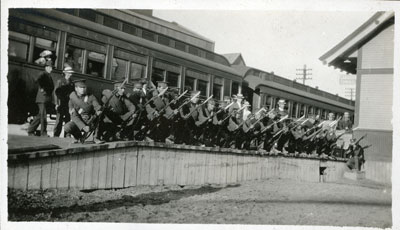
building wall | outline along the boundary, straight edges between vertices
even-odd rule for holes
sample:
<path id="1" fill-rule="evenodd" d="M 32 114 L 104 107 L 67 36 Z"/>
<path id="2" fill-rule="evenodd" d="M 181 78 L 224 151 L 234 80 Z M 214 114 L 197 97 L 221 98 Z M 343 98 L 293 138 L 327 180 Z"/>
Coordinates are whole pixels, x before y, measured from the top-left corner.
<path id="1" fill-rule="evenodd" d="M 393 114 L 392 108 L 393 106 L 393 80 L 394 36 L 394 26 L 392 25 L 387 27 L 366 43 L 358 50 L 357 83 L 356 122 L 356 129 L 353 137 L 358 138 L 366 134 L 367 136 L 361 142 L 361 146 L 372 145 L 364 151 L 366 162 L 365 164 L 366 178 L 385 183 L 391 183 L 392 140 L 393 132 L 392 120 Z"/>

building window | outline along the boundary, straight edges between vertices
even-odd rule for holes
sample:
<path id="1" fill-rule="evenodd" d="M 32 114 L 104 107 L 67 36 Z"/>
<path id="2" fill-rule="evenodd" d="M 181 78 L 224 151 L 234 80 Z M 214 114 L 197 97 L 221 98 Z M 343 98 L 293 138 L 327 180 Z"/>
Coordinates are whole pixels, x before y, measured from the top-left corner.
<path id="1" fill-rule="evenodd" d="M 179 87 L 179 74 L 172 72 L 168 72 L 167 70 L 166 77 L 166 81 L 167 81 L 169 86 L 175 87 Z"/>
<path id="2" fill-rule="evenodd" d="M 214 84 L 213 87 L 213 98 L 215 98 L 217 100 L 223 100 L 222 95 L 222 89 L 223 91 L 222 85 L 216 84 Z"/>
<path id="3" fill-rule="evenodd" d="M 190 53 L 194 55 L 199 56 L 199 49 L 195 47 L 191 46 L 189 46 L 189 53 Z"/>
<path id="4" fill-rule="evenodd" d="M 66 46 L 65 61 L 64 67 L 66 66 L 70 66 L 74 71 L 78 73 L 82 73 L 83 59 L 83 49 L 78 48 L 71 46 Z"/>
<path id="5" fill-rule="evenodd" d="M 136 27 L 133 26 L 129 24 L 124 23 L 122 29 L 122 31 L 128 33 L 132 35 L 137 36 L 137 31 Z"/>
<path id="6" fill-rule="evenodd" d="M 179 42 L 180 41 L 175 41 L 175 48 L 182 51 L 186 51 L 186 47 L 185 43 Z"/>
<path id="7" fill-rule="evenodd" d="M 126 77 L 127 69 L 128 65 L 128 61 L 121 59 L 117 58 L 113 58 L 112 69 L 112 80 L 124 80 Z"/>
<path id="8" fill-rule="evenodd" d="M 185 77 L 185 88 L 186 90 L 189 86 L 191 88 L 188 90 L 195 90 L 195 78 L 189 77 Z"/>
<path id="9" fill-rule="evenodd" d="M 169 46 L 170 44 L 170 39 L 164 36 L 160 35 L 158 37 L 158 43 L 162 44 L 163 45 Z"/>
<path id="10" fill-rule="evenodd" d="M 87 9 L 80 9 L 79 12 L 79 17 L 80 17 L 87 20 L 94 22 L 96 22 L 96 15 L 95 11 Z"/>
<path id="11" fill-rule="evenodd" d="M 118 20 L 115 19 L 111 17 L 105 16 L 104 17 L 103 25 L 111 28 L 117 29 L 119 28 L 119 24 Z"/>
<path id="12" fill-rule="evenodd" d="M 204 96 L 208 96 L 208 83 L 209 82 L 198 79 L 197 88 L 197 90 L 201 92 L 200 95 Z"/>
<path id="13" fill-rule="evenodd" d="M 97 77 L 103 77 L 105 64 L 105 55 L 96 52 L 90 51 L 89 50 L 88 55 L 86 70 L 86 73 Z"/>
<path id="14" fill-rule="evenodd" d="M 154 41 L 155 41 L 155 34 L 151 32 L 146 30 L 142 30 L 142 37 L 147 40 Z"/>
<path id="15" fill-rule="evenodd" d="M 129 79 L 131 80 L 141 78 L 145 78 L 145 72 L 146 68 L 145 65 L 143 65 L 131 62 L 130 72 L 130 76 Z"/>

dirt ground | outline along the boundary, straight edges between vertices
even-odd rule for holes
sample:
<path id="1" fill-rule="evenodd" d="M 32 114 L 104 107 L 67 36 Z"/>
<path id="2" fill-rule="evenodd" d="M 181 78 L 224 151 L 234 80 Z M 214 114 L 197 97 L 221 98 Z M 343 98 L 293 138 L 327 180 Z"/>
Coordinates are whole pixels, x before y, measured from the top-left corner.
<path id="1" fill-rule="evenodd" d="M 341 226 L 358 226 L 386 228 L 392 226 L 391 209 L 391 188 L 369 182 L 357 182 L 345 180 L 335 183 L 321 183 L 299 182 L 290 180 L 275 179 L 269 180 L 246 182 L 239 185 L 221 186 L 186 187 L 172 186 L 142 186 L 116 190 L 78 191 L 35 191 L 25 192 L 9 190 L 9 221 L 63 221 L 86 222 L 120 222 L 143 223 L 189 223 L 212 224 L 256 224 L 279 225 L 318 225 Z"/>

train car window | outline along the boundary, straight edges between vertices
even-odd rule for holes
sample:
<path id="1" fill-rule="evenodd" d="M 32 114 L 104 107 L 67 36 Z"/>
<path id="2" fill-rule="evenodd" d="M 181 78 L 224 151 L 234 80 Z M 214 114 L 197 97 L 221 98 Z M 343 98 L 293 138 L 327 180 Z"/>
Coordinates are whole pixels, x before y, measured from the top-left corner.
<path id="1" fill-rule="evenodd" d="M 215 98 L 216 100 L 220 100 L 224 99 L 222 97 L 222 89 L 223 91 L 222 85 L 216 84 L 214 84 L 213 87 L 213 98 Z"/>
<path id="2" fill-rule="evenodd" d="M 128 61 L 122 59 L 114 58 L 113 57 L 112 72 L 112 80 L 122 80 L 126 78 L 127 69 L 128 65 Z"/>
<path id="3" fill-rule="evenodd" d="M 163 45 L 169 46 L 170 44 L 170 39 L 167 37 L 160 35 L 158 37 L 158 43 L 162 44 Z"/>
<path id="4" fill-rule="evenodd" d="M 146 30 L 142 30 L 142 37 L 147 40 L 154 41 L 155 41 L 155 34 L 151 32 Z"/>
<path id="5" fill-rule="evenodd" d="M 195 78 L 190 77 L 186 76 L 185 79 L 185 88 L 190 87 L 191 90 L 196 90 L 195 87 Z"/>
<path id="6" fill-rule="evenodd" d="M 200 95 L 204 96 L 208 96 L 207 93 L 208 89 L 207 91 L 208 87 L 208 83 L 209 82 L 205 81 L 198 79 L 197 90 L 201 92 Z"/>
<path id="7" fill-rule="evenodd" d="M 115 19 L 107 16 L 104 16 L 104 18 L 103 25 L 111 28 L 117 29 L 119 28 L 119 24 L 118 20 Z"/>
<path id="8" fill-rule="evenodd" d="M 186 47 L 185 43 L 184 43 L 177 41 L 175 43 L 175 48 L 182 51 L 186 51 Z"/>
<path id="9" fill-rule="evenodd" d="M 11 58 L 19 59 L 25 61 L 27 61 L 28 53 L 28 44 L 16 41 L 11 40 L 9 41 L 8 56 Z"/>
<path id="10" fill-rule="evenodd" d="M 97 77 L 103 77 L 104 70 L 105 64 L 105 55 L 91 51 L 88 52 L 88 57 L 86 69 L 86 73 Z"/>
<path id="11" fill-rule="evenodd" d="M 232 89 L 231 93 L 232 95 L 236 95 L 239 91 L 239 83 L 238 82 L 234 82 L 233 80 L 232 85 Z"/>
<path id="12" fill-rule="evenodd" d="M 82 49 L 67 45 L 66 48 L 65 58 L 64 62 L 64 67 L 67 66 L 68 66 L 72 67 L 74 71 L 78 73 L 82 73 L 83 59 L 83 49 Z"/>
<path id="13" fill-rule="evenodd" d="M 96 22 L 96 12 L 92 10 L 86 9 L 80 9 L 79 12 L 79 17 L 80 17 L 87 20 L 94 22 Z"/>
<path id="14" fill-rule="evenodd" d="M 145 73 L 146 67 L 147 66 L 132 62 L 131 61 L 130 75 L 129 79 L 134 80 L 132 79 L 145 78 Z"/>
<path id="15" fill-rule="evenodd" d="M 157 81 L 163 81 L 164 79 L 164 70 L 156 68 L 153 68 L 152 74 L 152 78 L 151 79 L 153 83 L 153 84 L 157 85 Z"/>
<path id="16" fill-rule="evenodd" d="M 45 50 L 49 50 L 55 53 L 56 43 L 56 42 L 49 40 L 41 38 L 35 38 L 35 45 L 33 51 L 33 59 L 36 60 L 40 58 L 40 53 L 41 53 Z M 56 60 L 52 60 L 54 64 L 55 62 L 56 64 Z"/>
<path id="17" fill-rule="evenodd" d="M 74 9 L 62 8 L 58 8 L 60 9 L 55 9 L 57 10 L 68 14 L 75 15 L 75 10 Z"/>
<path id="18" fill-rule="evenodd" d="M 167 85 L 174 87 L 179 87 L 179 74 L 167 71 L 166 77 L 166 81 L 170 84 Z"/>
<path id="19" fill-rule="evenodd" d="M 292 110 L 291 113 L 291 117 L 297 118 L 297 109 L 298 103 L 297 102 L 293 102 Z"/>
<path id="20" fill-rule="evenodd" d="M 306 107 L 303 103 L 300 107 L 300 114 L 299 115 L 300 117 L 304 115 L 305 113 L 305 109 Z"/>

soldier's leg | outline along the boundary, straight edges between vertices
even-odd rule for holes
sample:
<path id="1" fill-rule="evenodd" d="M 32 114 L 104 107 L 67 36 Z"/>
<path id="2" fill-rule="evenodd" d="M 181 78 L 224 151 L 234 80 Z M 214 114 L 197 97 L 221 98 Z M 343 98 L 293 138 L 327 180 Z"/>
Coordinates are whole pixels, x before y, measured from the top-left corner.
<path id="1" fill-rule="evenodd" d="M 56 119 L 53 130 L 53 137 L 59 137 L 62 129 L 63 119 L 63 115 L 58 107 L 56 115 Z"/>
<path id="2" fill-rule="evenodd" d="M 77 125 L 72 121 L 71 121 L 67 123 L 66 123 L 64 127 L 64 131 L 68 134 L 72 135 L 74 138 L 78 140 L 79 139 L 82 137 L 82 134 Z"/>
<path id="3" fill-rule="evenodd" d="M 64 124 L 65 124 L 69 122 L 71 120 L 69 111 L 68 110 L 67 108 L 63 113 L 64 117 L 63 116 Z M 64 129 L 64 137 L 70 137 L 71 135 L 66 133 Z"/>
<path id="4" fill-rule="evenodd" d="M 42 103 L 40 103 L 39 106 L 39 111 L 41 122 L 40 120 L 41 126 L 41 136 L 47 136 L 47 117 L 46 104 Z"/>
<path id="5" fill-rule="evenodd" d="M 44 103 L 37 103 L 38 109 L 39 110 L 37 115 L 35 116 L 33 120 L 30 124 L 27 131 L 29 135 L 34 135 L 35 132 L 39 125 L 41 124 L 41 131 L 43 130 L 44 126 L 42 122 L 43 120 L 43 113 L 47 112 L 46 111 L 45 108 Z"/>

